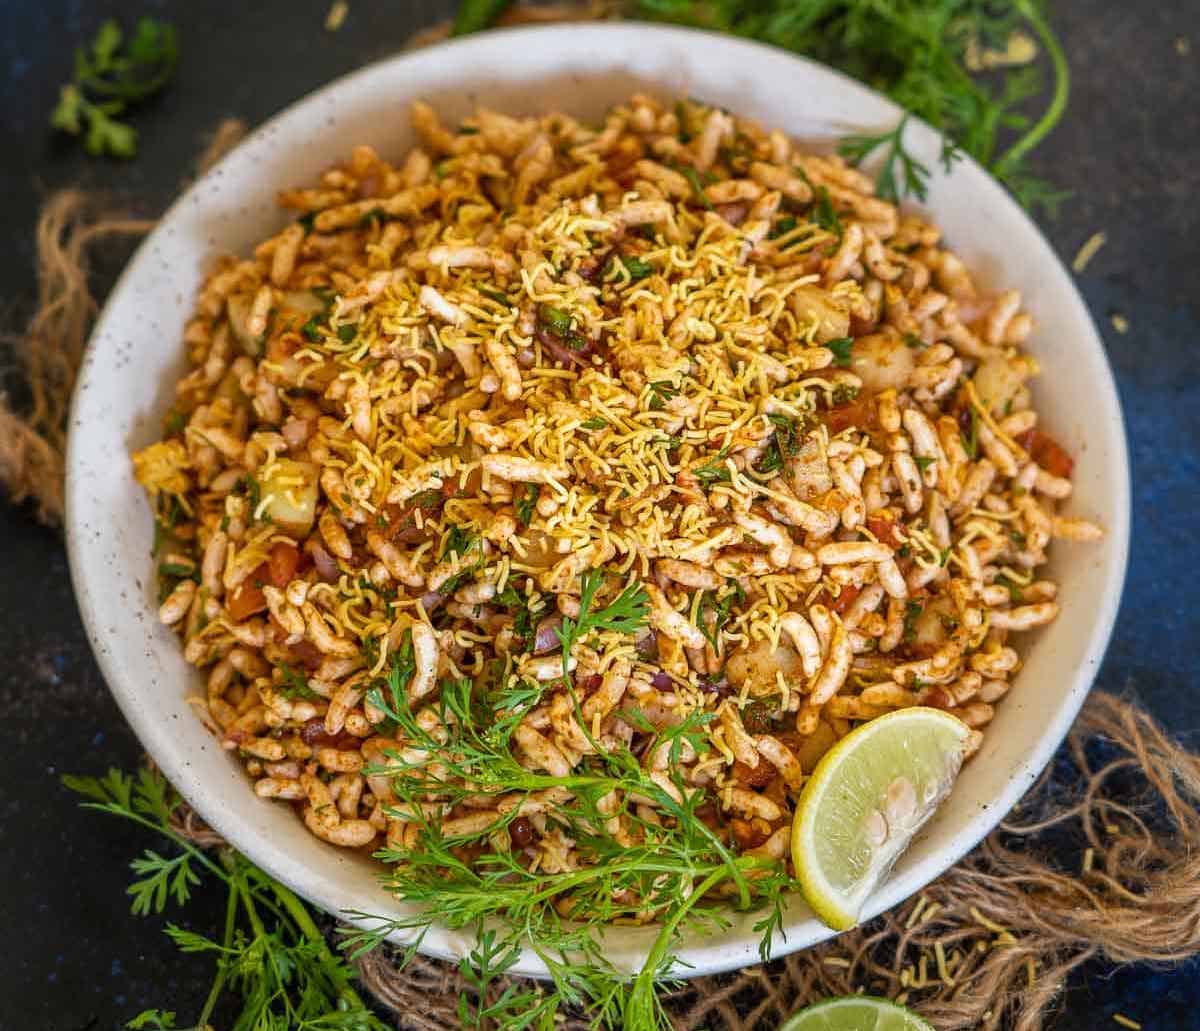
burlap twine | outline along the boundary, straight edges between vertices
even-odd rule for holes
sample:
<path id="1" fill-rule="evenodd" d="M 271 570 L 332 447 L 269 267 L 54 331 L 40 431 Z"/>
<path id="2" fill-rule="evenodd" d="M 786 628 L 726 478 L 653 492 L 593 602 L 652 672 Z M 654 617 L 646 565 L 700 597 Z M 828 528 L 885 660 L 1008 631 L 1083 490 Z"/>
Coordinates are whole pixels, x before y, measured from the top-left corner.
<path id="1" fill-rule="evenodd" d="M 822 945 L 728 975 L 698 978 L 670 992 L 669 1008 L 680 1031 L 766 1031 L 799 1007 L 818 998 L 860 991 L 901 998 L 942 1031 L 978 1028 L 1036 1031 L 1044 1026 L 1071 970 L 1097 955 L 1113 963 L 1178 961 L 1200 953 L 1200 758 L 1167 736 L 1149 715 L 1127 700 L 1098 692 L 1090 698 L 1054 764 L 1001 826 L 964 860 L 900 908 Z M 153 223 L 109 212 L 95 196 L 69 189 L 47 199 L 37 224 L 38 307 L 24 333 L 10 337 L 13 368 L 28 396 L 20 407 L 0 396 L 0 478 L 14 503 L 29 499 L 39 519 L 60 524 L 67 405 L 97 305 L 88 280 L 88 253 L 99 241 L 142 235 Z M 402 971 L 386 946 L 357 961 L 362 983 L 405 1031 L 446 1031 L 458 1027 L 457 997 L 468 989 L 454 965 L 417 956 Z M 180 812 L 180 830 L 205 848 L 225 845 L 192 811 Z M 242 126 L 230 121 L 219 128 L 199 166 L 202 170 L 241 137 Z M 572 1014 L 561 1026 L 564 1031 L 587 1028 L 587 1014 Z"/>

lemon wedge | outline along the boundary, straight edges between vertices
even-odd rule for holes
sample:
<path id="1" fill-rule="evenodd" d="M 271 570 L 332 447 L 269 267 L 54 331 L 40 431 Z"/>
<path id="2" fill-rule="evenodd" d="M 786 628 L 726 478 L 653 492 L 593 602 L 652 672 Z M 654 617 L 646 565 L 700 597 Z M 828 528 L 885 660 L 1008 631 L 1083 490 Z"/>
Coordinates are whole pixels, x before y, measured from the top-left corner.
<path id="1" fill-rule="evenodd" d="M 824 922 L 838 931 L 855 925 L 867 898 L 892 869 L 892 865 L 949 792 L 962 764 L 969 728 L 958 719 L 940 710 L 913 706 L 893 712 L 859 726 L 839 741 L 821 760 L 803 789 L 793 822 L 791 844 L 796 875 L 807 902 Z"/>
<path id="2" fill-rule="evenodd" d="M 931 1025 L 908 1010 L 885 999 L 856 995 L 825 1000 L 799 1011 L 779 1027 L 778 1031 L 933 1031 Z"/>

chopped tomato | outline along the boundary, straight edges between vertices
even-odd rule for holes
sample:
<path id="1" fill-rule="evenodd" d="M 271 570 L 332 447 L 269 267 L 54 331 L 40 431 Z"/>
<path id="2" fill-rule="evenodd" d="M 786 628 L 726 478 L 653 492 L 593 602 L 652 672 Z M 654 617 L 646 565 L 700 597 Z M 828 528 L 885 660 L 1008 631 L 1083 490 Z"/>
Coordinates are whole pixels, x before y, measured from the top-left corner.
<path id="1" fill-rule="evenodd" d="M 1063 478 L 1069 478 L 1073 469 L 1074 461 L 1068 453 L 1054 438 L 1038 429 L 1032 428 L 1019 438 L 1018 442 L 1030 455 L 1037 464 L 1052 475 Z"/>
<path id="2" fill-rule="evenodd" d="M 843 586 L 837 597 L 825 602 L 831 610 L 839 615 L 843 615 L 855 601 L 861 592 L 860 588 L 851 584 Z"/>
<path id="3" fill-rule="evenodd" d="M 736 817 L 730 820 L 730 826 L 735 840 L 739 848 L 743 850 L 756 847 L 766 841 L 770 834 L 769 824 L 762 820 L 748 821 Z"/>
<path id="4" fill-rule="evenodd" d="M 265 573 L 265 577 L 276 587 L 281 589 L 287 586 L 295 576 L 301 561 L 301 554 L 298 548 L 288 542 L 278 541 L 272 547 L 269 553 L 265 571 L 261 565 L 256 572 Z"/>
<path id="5" fill-rule="evenodd" d="M 230 618 L 235 622 L 239 622 L 267 608 L 266 599 L 258 583 L 262 582 L 260 573 L 265 567 L 260 566 L 229 596 L 226 605 Z"/>
<path id="6" fill-rule="evenodd" d="M 873 515 L 866 519 L 867 527 L 879 541 L 893 548 L 900 548 L 905 542 L 899 534 L 895 522 L 890 515 Z"/>

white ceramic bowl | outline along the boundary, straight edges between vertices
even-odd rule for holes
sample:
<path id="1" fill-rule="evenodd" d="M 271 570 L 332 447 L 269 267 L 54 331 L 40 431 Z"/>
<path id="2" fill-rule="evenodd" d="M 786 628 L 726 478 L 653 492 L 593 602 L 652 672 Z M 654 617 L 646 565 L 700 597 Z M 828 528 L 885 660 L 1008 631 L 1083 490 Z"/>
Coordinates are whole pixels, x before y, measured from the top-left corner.
<path id="1" fill-rule="evenodd" d="M 594 119 L 638 89 L 667 97 L 694 95 L 805 139 L 830 141 L 853 129 L 893 127 L 902 113 L 893 104 L 837 73 L 772 48 L 710 34 L 638 24 L 530 28 L 484 34 L 372 65 L 327 87 L 274 118 L 185 193 L 141 246 L 111 296 L 94 332 L 74 400 L 68 461 L 67 526 L 72 576 L 93 649 L 116 699 L 150 755 L 203 818 L 257 864 L 326 911 L 360 910 L 389 917 L 402 909 L 381 890 L 370 862 L 316 841 L 286 807 L 256 798 L 236 760 L 209 735 L 184 700 L 197 683 L 173 635 L 155 620 L 151 512 L 131 474 L 129 453 L 155 439 L 184 360 L 181 333 L 206 266 L 221 252 L 245 253 L 285 221 L 273 202 L 277 187 L 307 182 L 358 143 L 369 143 L 385 156 L 398 158 L 412 142 L 406 110 L 411 99 L 426 98 L 452 124 L 479 103 L 518 114 L 557 108 Z M 942 172 L 937 134 L 914 120 L 905 139 L 933 171 L 927 204 L 949 241 L 984 283 L 1018 287 L 1039 325 L 1030 347 L 1044 368 L 1034 392 L 1045 423 L 1077 459 L 1074 497 L 1068 509 L 1101 522 L 1108 534 L 1100 545 L 1055 545 L 1050 573 L 1061 585 L 1062 616 L 1028 645 L 1028 660 L 954 792 L 867 907 L 866 918 L 895 905 L 947 869 L 989 832 L 1046 765 L 1072 722 L 1099 665 L 1118 606 L 1128 542 L 1129 481 L 1125 441 L 1116 391 L 1097 333 L 1069 276 L 1037 229 L 998 185 L 968 159 Z M 727 970 L 757 961 L 756 917 L 734 916 L 731 928 L 715 937 L 689 937 L 680 952 L 682 976 Z M 788 908 L 783 952 L 805 947 L 831 935 L 797 897 Z M 609 953 L 620 965 L 638 967 L 655 929 L 621 928 L 610 933 Z M 424 940 L 423 951 L 444 958 L 462 954 L 466 938 L 436 927 Z M 528 953 L 517 971 L 539 974 L 542 965 Z"/>

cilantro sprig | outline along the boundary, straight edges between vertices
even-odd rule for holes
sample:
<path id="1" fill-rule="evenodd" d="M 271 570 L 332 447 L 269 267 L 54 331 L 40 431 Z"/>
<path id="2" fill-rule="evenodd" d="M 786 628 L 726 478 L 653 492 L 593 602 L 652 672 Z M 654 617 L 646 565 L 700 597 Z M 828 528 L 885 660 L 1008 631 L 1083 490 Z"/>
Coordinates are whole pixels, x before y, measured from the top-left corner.
<path id="1" fill-rule="evenodd" d="M 163 931 L 182 953 L 206 953 L 214 963 L 211 989 L 191 1027 L 209 1027 L 218 1008 L 227 1015 L 228 1026 L 242 1028 L 342 1028 L 348 1031 L 386 1031 L 387 1026 L 370 1011 L 352 986 L 353 972 L 345 960 L 329 947 L 306 907 L 294 893 L 229 848 L 209 855 L 178 833 L 172 824 L 182 801 L 158 771 L 142 768 L 134 776 L 111 768 L 103 777 L 64 776 L 64 785 L 83 797 L 82 808 L 117 816 L 167 839 L 171 855 L 147 848 L 129 864 L 135 876 L 127 891 L 135 916 L 159 915 L 190 902 L 194 890 L 206 879 L 223 883 L 228 893 L 222 932 L 214 938 L 168 921 Z M 131 1018 L 128 1028 L 166 1031 L 179 1027 L 175 1010 L 148 1009 Z"/>
<path id="2" fill-rule="evenodd" d="M 61 87 L 59 100 L 50 117 L 51 127 L 77 136 L 83 135 L 85 148 L 90 155 L 130 158 L 137 152 L 137 130 L 117 117 L 163 88 L 173 75 L 178 59 L 176 34 L 173 26 L 150 18 L 141 18 L 127 39 L 117 20 L 104 21 L 89 45 L 76 48 L 72 81 Z"/>

